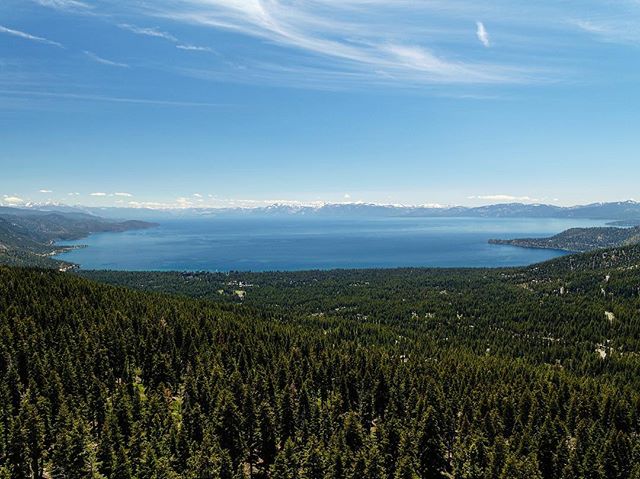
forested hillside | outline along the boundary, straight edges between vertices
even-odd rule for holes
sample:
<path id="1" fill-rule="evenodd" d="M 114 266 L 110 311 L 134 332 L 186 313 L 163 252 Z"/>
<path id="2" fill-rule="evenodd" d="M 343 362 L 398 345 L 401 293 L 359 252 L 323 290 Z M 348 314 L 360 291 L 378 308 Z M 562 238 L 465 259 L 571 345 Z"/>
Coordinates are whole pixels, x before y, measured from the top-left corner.
<path id="1" fill-rule="evenodd" d="M 65 273 L 0 267 L 0 396 L 0 477 L 129 478 L 516 478 L 640 478 L 639 284 L 636 249 L 625 249 L 625 263 L 611 262 L 572 270 L 570 258 L 533 268 L 504 270 L 421 270 L 353 271 L 212 275 L 167 275 L 160 287 L 218 299 L 213 301 L 135 291 L 95 283 Z M 127 275 L 128 281 L 146 287 L 163 276 Z"/>
<path id="2" fill-rule="evenodd" d="M 0 207 L 0 264 L 4 264 L 16 266 L 28 266 L 45 267 L 59 269 L 68 269 L 74 265 L 67 262 L 55 260 L 51 256 L 69 249 L 69 247 L 56 245 L 55 241 L 66 241 L 82 238 L 92 233 L 103 232 L 120 232 L 133 229 L 142 229 L 154 226 L 154 224 L 141 221 L 117 221 L 77 212 L 67 213 L 4 207 Z"/>
<path id="3" fill-rule="evenodd" d="M 640 375 L 636 379 L 635 369 L 639 364 L 635 353 L 640 350 L 640 246 L 570 256 L 528 267 L 503 269 L 432 269 L 350 270 L 260 273 L 194 273 L 82 271 L 78 274 L 101 281 L 152 291 L 158 291 L 209 299 L 224 304 L 235 303 L 275 314 L 292 314 L 330 321 L 354 323 L 367 327 L 371 324 L 383 324 L 399 336 L 423 343 L 428 342 L 438 348 L 462 345 L 477 354 L 497 354 L 533 363 L 557 365 L 579 374 L 599 374 L 612 376 L 623 385 L 630 382 L 640 388 Z M 607 367 L 603 367 L 602 354 L 606 356 Z"/>
<path id="4" fill-rule="evenodd" d="M 610 227 L 572 228 L 551 237 L 543 238 L 499 239 L 490 239 L 489 243 L 494 244 L 509 245 L 529 248 L 556 249 L 574 252 L 584 252 L 593 250 L 627 246 L 640 243 L 640 226 L 628 227 L 630 228 Z"/>

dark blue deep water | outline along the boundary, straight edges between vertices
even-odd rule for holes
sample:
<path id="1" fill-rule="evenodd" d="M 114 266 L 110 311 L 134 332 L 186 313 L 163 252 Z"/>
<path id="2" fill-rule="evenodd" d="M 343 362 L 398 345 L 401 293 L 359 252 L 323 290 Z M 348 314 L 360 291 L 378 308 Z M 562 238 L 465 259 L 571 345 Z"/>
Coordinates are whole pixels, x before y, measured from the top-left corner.
<path id="1" fill-rule="evenodd" d="M 210 218 L 165 220 L 158 227 L 147 230 L 97 234 L 69 244 L 84 244 L 89 247 L 63 254 L 58 258 L 80 264 L 83 269 L 250 271 L 399 267 L 489 267 L 525 265 L 561 256 L 562 252 L 550 250 L 536 250 L 488 244 L 487 239 L 544 236 L 555 234 L 571 227 L 601 225 L 605 222 L 564 219 L 398 218 L 348 219 L 292 218 L 246 218 L 232 219 Z"/>

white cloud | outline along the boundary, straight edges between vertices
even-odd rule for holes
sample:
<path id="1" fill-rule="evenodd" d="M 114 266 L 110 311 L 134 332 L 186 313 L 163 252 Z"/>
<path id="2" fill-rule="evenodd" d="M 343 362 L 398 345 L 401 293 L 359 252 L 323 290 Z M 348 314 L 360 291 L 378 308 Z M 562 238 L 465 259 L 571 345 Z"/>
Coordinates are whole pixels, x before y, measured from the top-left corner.
<path id="1" fill-rule="evenodd" d="M 592 35 L 602 41 L 607 42 L 625 44 L 636 44 L 640 43 L 640 29 L 638 29 L 638 22 L 640 18 L 628 15 L 625 16 L 606 19 L 592 20 L 587 20 L 581 19 L 568 21 L 570 24 L 576 27 L 581 31 Z"/>
<path id="2" fill-rule="evenodd" d="M 202 198 L 203 196 L 199 193 L 195 193 L 194 192 L 193 197 L 199 198 Z"/>
<path id="3" fill-rule="evenodd" d="M 92 7 L 86 3 L 76 0 L 33 0 L 37 3 L 42 6 L 43 6 L 60 10 L 91 9 Z"/>
<path id="4" fill-rule="evenodd" d="M 205 47 L 187 44 L 179 44 L 175 46 L 177 47 L 175 48 L 188 51 L 207 52 L 212 52 L 213 50 L 209 47 Z"/>
<path id="5" fill-rule="evenodd" d="M 12 196 L 4 195 L 3 198 L 3 202 L 4 204 L 13 205 L 20 205 L 25 203 L 25 201 L 21 198 L 16 196 Z"/>
<path id="6" fill-rule="evenodd" d="M 176 44 L 177 49 L 188 51 L 209 52 L 214 51 L 208 47 L 199 46 L 181 42 L 178 38 L 171 34 L 160 30 L 154 27 L 142 27 L 125 23 L 120 23 L 118 27 L 136 34 L 151 37 L 163 39 Z"/>
<path id="7" fill-rule="evenodd" d="M 606 34 L 610 31 L 606 26 L 601 24 L 597 24 L 589 20 L 574 20 L 569 23 L 571 23 L 580 29 L 585 31 L 585 32 L 597 34 Z"/>
<path id="8" fill-rule="evenodd" d="M 121 23 L 117 26 L 136 34 L 146 36 L 164 39 L 175 43 L 179 40 L 174 36 L 168 33 L 153 27 L 141 27 L 134 25 L 125 23 Z"/>
<path id="9" fill-rule="evenodd" d="M 479 22 L 476 22 L 477 27 L 476 34 L 479 41 L 487 48 L 491 46 L 490 38 L 488 32 L 485 27 L 483 23 L 484 22 L 477 21 Z"/>
<path id="10" fill-rule="evenodd" d="M 125 192 L 117 192 L 113 195 L 120 197 L 133 197 L 133 194 Z"/>
<path id="11" fill-rule="evenodd" d="M 41 37 L 37 36 L 24 32 L 16 30 L 0 25 L 0 33 L 4 33 L 10 35 L 24 39 L 57 47 L 63 48 L 63 44 Z"/>
<path id="12" fill-rule="evenodd" d="M 158 202 L 148 202 L 128 201 L 128 206 L 132 208 L 139 208 L 162 209 L 170 209 L 176 206 L 168 203 Z"/>
<path id="13" fill-rule="evenodd" d="M 410 1 L 386 2 L 375 0 L 361 0 L 298 2 L 246 0 L 166 0 L 146 4 L 146 13 L 169 20 L 229 31 L 266 40 L 271 44 L 295 50 L 306 55 L 307 61 L 299 61 L 301 55 L 291 55 L 297 61 L 276 65 L 265 65 L 264 59 L 256 59 L 251 66 L 262 71 L 263 75 L 276 73 L 303 76 L 302 67 L 309 73 L 322 74 L 334 80 L 389 82 L 418 84 L 431 83 L 508 83 L 529 81 L 532 70 L 447 57 L 445 53 L 429 46 L 429 31 L 418 31 L 411 19 L 426 8 Z M 403 14 L 404 21 L 397 21 L 399 12 Z M 432 5 L 433 10 L 440 8 Z"/>
<path id="14" fill-rule="evenodd" d="M 53 193 L 53 191 L 48 189 L 41 189 L 40 188 L 39 193 Z"/>
<path id="15" fill-rule="evenodd" d="M 107 193 L 101 192 L 94 192 L 89 194 L 91 195 L 89 196 L 99 197 L 103 197 L 107 196 Z"/>
<path id="16" fill-rule="evenodd" d="M 122 68 L 129 68 L 128 64 L 117 62 L 103 58 L 92 52 L 88 51 L 84 51 L 84 53 L 87 57 L 96 62 L 104 65 Z"/>
<path id="17" fill-rule="evenodd" d="M 539 199 L 528 196 L 519 196 L 500 194 L 494 194 L 490 195 L 485 195 L 469 196 L 468 199 L 474 199 L 494 201 L 503 202 L 514 202 L 533 203 L 540 202 Z"/>
<path id="18" fill-rule="evenodd" d="M 179 101 L 158 99 L 160 100 L 138 98 L 116 97 L 70 93 L 66 93 L 26 90 L 0 90 L 0 95 L 5 94 L 14 97 L 22 97 L 26 98 L 39 97 L 62 98 L 73 100 L 86 101 L 95 101 L 119 103 L 125 103 L 177 107 L 212 107 L 231 106 L 217 103 Z"/>
<path id="19" fill-rule="evenodd" d="M 72 192 L 68 193 L 68 196 L 78 196 L 81 194 L 78 192 Z"/>
<path id="20" fill-rule="evenodd" d="M 344 199 L 350 199 L 351 197 L 352 196 L 348 193 L 345 193 L 344 195 Z"/>

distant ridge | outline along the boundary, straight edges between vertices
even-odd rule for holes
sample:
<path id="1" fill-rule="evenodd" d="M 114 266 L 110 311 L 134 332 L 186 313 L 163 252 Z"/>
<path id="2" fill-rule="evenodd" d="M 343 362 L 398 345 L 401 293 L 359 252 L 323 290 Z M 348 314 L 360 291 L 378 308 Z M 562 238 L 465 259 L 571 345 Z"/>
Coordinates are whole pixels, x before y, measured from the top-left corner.
<path id="1" fill-rule="evenodd" d="M 240 207 L 230 208 L 176 208 L 156 209 L 148 208 L 96 207 L 74 206 L 47 204 L 31 204 L 24 208 L 28 210 L 76 212 L 98 215 L 102 217 L 150 219 L 171 216 L 212 216 L 216 217 L 273 216 L 365 217 L 434 217 L 541 218 L 568 218 L 608 220 L 634 224 L 640 221 L 640 203 L 632 200 L 618 202 L 596 203 L 567 207 L 545 204 L 506 203 L 475 207 L 430 205 L 389 205 L 370 203 L 333 203 L 314 205 L 288 204 L 278 203 L 266 206 L 247 208 Z"/>

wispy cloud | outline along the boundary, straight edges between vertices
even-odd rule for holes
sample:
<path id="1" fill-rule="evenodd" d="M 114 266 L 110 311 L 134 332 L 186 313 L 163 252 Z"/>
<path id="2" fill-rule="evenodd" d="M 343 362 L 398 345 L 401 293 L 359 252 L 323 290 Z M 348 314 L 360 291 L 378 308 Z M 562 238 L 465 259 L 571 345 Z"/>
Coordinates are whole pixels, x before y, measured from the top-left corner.
<path id="1" fill-rule="evenodd" d="M 175 100 L 150 99 L 123 97 L 116 97 L 88 94 L 60 92 L 53 92 L 26 90 L 4 90 L 0 89 L 0 96 L 7 95 L 12 98 L 16 98 L 20 97 L 25 99 L 42 97 L 47 98 L 53 98 L 92 102 L 105 102 L 129 104 L 151 105 L 171 107 L 206 108 L 219 108 L 232 106 L 232 105 L 216 103 L 183 101 Z"/>
<path id="2" fill-rule="evenodd" d="M 177 49 L 189 51 L 204 52 L 213 52 L 213 49 L 209 47 L 198 46 L 194 45 L 186 44 L 180 44 L 176 45 Z"/>
<path id="3" fill-rule="evenodd" d="M 46 194 L 49 193 L 53 193 L 53 191 L 49 189 L 40 189 L 39 192 L 40 193 Z"/>
<path id="4" fill-rule="evenodd" d="M 119 23 L 118 27 L 136 34 L 146 36 L 164 39 L 173 42 L 178 42 L 178 39 L 174 36 L 166 32 L 162 31 L 157 28 L 153 27 L 142 27 L 130 24 L 124 23 Z"/>
<path id="5" fill-rule="evenodd" d="M 589 20 L 572 20 L 569 22 L 573 25 L 586 32 L 594 34 L 605 34 L 610 33 L 610 29 L 604 25 L 595 23 Z"/>
<path id="6" fill-rule="evenodd" d="M 608 19 L 589 20 L 585 19 L 573 19 L 568 22 L 581 31 L 591 35 L 605 42 L 627 44 L 636 44 L 640 43 L 640 30 L 637 23 L 640 22 L 640 16 L 635 17 L 631 16 L 622 19 L 617 17 Z"/>
<path id="7" fill-rule="evenodd" d="M 602 41 L 640 43 L 638 0 L 616 2 L 588 1 L 589 9 L 576 2 L 511 2 L 500 0 L 485 2 L 434 0 L 295 0 L 164 0 L 125 2 L 109 2 L 85 0 L 30 0 L 41 5 L 74 13 L 83 10 L 100 15 L 112 25 L 132 34 L 168 42 L 175 48 L 184 52 L 185 63 L 166 61 L 158 68 L 205 79 L 328 89 L 395 85 L 443 91 L 442 85 L 474 88 L 478 85 L 525 84 L 549 81 L 556 82 L 567 76 L 576 64 L 562 59 L 574 59 L 567 33 L 585 32 Z M 221 30 L 253 39 L 256 48 L 229 48 L 232 41 L 200 45 L 208 29 L 219 36 Z M 0 26 L 0 32 L 58 46 L 63 46 L 48 39 Z M 221 58 L 228 54 L 224 62 L 195 63 L 196 52 L 213 52 Z M 127 64 L 86 52 L 94 61 L 123 69 Z M 187 40 L 187 26 L 196 26 L 198 35 L 193 42 Z M 493 48 L 489 56 L 480 51 L 479 45 Z M 494 27 L 505 41 L 495 42 Z M 561 35 L 563 46 L 559 49 L 557 41 Z"/>
<path id="8" fill-rule="evenodd" d="M 501 194 L 492 194 L 490 195 L 485 195 L 469 196 L 468 199 L 472 199 L 492 201 L 503 202 L 512 202 L 535 203 L 539 202 L 542 200 L 528 196 L 521 196 Z"/>
<path id="9" fill-rule="evenodd" d="M 382 13 L 391 12 L 396 5 L 406 13 L 416 3 L 401 1 L 395 4 L 376 0 L 346 0 L 340 4 L 322 0 L 315 2 L 295 2 L 247 0 L 179 0 L 156 2 L 149 7 L 148 14 L 169 20 L 229 31 L 266 40 L 271 44 L 296 50 L 305 54 L 307 58 L 298 58 L 298 66 L 315 65 L 325 67 L 322 60 L 330 60 L 334 75 L 341 74 L 348 79 L 353 74 L 364 76 L 369 80 L 402 83 L 515 83 L 531 80 L 532 70 L 506 65 L 477 62 L 452 56 L 429 46 L 429 37 L 403 33 L 403 22 L 385 21 Z M 375 11 L 379 14 L 374 19 L 369 11 Z"/>
<path id="10" fill-rule="evenodd" d="M 123 197 L 133 197 L 134 195 L 130 193 L 124 192 L 118 192 L 114 193 L 114 196 Z"/>
<path id="11" fill-rule="evenodd" d="M 107 193 L 103 192 L 94 192 L 89 194 L 91 195 L 89 196 L 100 197 L 106 197 L 107 195 Z"/>
<path id="12" fill-rule="evenodd" d="M 96 62 L 104 65 L 121 68 L 129 68 L 128 64 L 118 62 L 106 59 L 90 51 L 84 51 L 84 53 L 87 57 Z"/>
<path id="13" fill-rule="evenodd" d="M 322 201 L 306 201 L 283 199 L 251 199 L 223 198 L 209 197 L 212 198 L 208 200 L 186 197 L 179 197 L 172 201 L 128 201 L 127 206 L 133 208 L 166 209 L 210 208 L 246 208 L 246 209 L 271 206 L 276 205 L 303 206 L 321 206 L 329 203 Z"/>
<path id="14" fill-rule="evenodd" d="M 476 24 L 477 28 L 476 33 L 478 40 L 487 48 L 491 46 L 491 44 L 489 34 L 484 25 L 482 22 L 478 21 Z"/>
<path id="15" fill-rule="evenodd" d="M 165 40 L 175 44 L 176 48 L 181 50 L 199 52 L 213 52 L 213 50 L 209 47 L 193 45 L 191 44 L 182 42 L 172 34 L 161 30 L 155 27 L 142 27 L 135 25 L 124 23 L 119 23 L 118 27 L 136 34 L 139 35 L 157 38 Z"/>
<path id="16" fill-rule="evenodd" d="M 58 47 L 60 48 L 64 48 L 62 44 L 39 36 L 34 35 L 21 31 L 13 29 L 0 25 L 0 32 L 5 34 L 21 38 L 27 40 L 40 43 Z"/>
<path id="17" fill-rule="evenodd" d="M 32 0 L 36 3 L 43 6 L 60 10 L 75 10 L 79 9 L 83 10 L 93 8 L 88 4 L 78 0 Z"/>

